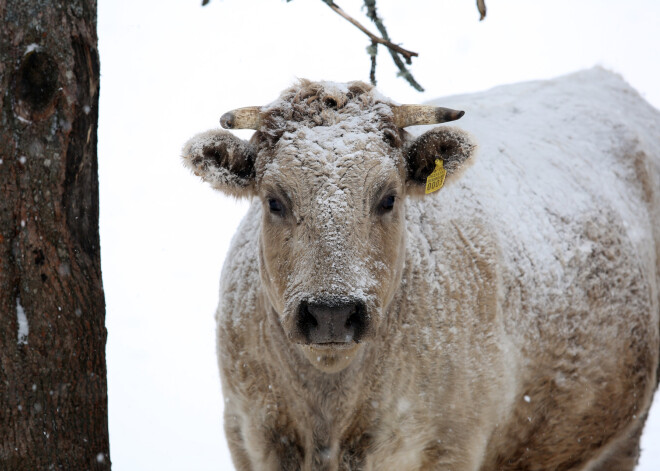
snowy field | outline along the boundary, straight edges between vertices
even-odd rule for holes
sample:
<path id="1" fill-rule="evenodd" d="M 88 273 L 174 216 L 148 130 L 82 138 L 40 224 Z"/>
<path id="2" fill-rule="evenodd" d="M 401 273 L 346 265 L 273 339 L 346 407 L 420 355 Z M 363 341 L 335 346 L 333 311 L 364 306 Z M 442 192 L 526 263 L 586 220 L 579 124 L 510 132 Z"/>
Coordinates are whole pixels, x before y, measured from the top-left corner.
<path id="1" fill-rule="evenodd" d="M 99 137 L 102 263 L 107 305 L 109 398 L 111 455 L 114 471 L 183 470 L 203 471 L 232 469 L 222 430 L 222 401 L 215 357 L 214 318 L 220 269 L 230 239 L 247 205 L 215 193 L 185 171 L 179 159 L 181 145 L 196 132 L 216 127 L 221 114 L 235 107 L 266 104 L 297 77 L 343 81 L 368 78 L 369 64 L 364 49 L 369 43 L 361 33 L 330 11 L 321 0 L 214 0 L 202 9 L 200 1 L 99 0 L 99 38 L 102 74 Z M 411 70 L 427 91 L 421 95 L 396 76 L 388 54 L 380 49 L 378 70 L 379 90 L 400 102 L 421 102 L 442 96 L 487 89 L 505 83 L 552 77 L 599 64 L 620 73 L 656 107 L 660 107 L 660 34 L 657 29 L 660 7 L 658 0 L 599 0 L 539 2 L 520 0 L 487 1 L 489 17 L 479 24 L 474 0 L 410 1 L 380 0 L 378 5 L 395 42 L 420 53 Z M 656 402 L 643 437 L 640 471 L 660 470 L 660 395 Z M 362 20 L 358 0 L 336 0 L 341 7 Z"/>

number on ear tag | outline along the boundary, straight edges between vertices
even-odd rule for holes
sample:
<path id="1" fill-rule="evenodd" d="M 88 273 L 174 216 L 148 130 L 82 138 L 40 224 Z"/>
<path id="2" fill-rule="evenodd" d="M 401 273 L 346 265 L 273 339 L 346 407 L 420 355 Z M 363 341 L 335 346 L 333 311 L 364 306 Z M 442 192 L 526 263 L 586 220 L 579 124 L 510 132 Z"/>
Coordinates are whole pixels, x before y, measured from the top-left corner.
<path id="1" fill-rule="evenodd" d="M 426 183 L 426 188 L 425 193 L 428 194 L 436 191 L 442 188 L 445 180 L 446 175 L 446 171 L 443 166 L 443 161 L 438 158 L 435 162 L 436 165 L 434 170 L 428 177 Z"/>

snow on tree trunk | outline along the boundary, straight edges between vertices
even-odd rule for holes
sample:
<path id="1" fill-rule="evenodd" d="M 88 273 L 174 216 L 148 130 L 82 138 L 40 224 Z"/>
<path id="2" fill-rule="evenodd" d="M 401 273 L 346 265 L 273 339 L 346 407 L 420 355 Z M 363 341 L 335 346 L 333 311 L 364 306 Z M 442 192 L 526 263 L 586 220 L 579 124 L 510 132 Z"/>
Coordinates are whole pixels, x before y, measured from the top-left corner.
<path id="1" fill-rule="evenodd" d="M 104 296 L 101 279 L 98 222 L 97 133 L 99 70 L 96 29 L 96 0 L 34 1 L 0 0 L 0 207 L 0 470 L 110 470 L 109 456 L 105 351 L 106 338 Z"/>

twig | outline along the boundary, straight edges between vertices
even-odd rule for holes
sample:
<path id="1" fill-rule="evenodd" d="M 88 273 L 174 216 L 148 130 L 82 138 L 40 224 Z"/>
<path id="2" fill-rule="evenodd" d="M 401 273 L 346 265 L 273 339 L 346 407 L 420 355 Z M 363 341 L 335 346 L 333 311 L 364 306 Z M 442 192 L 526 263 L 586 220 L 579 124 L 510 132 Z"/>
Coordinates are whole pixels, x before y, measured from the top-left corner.
<path id="1" fill-rule="evenodd" d="M 391 50 L 403 55 L 409 63 L 412 57 L 418 56 L 418 53 L 407 50 L 393 43 L 387 39 L 381 38 L 375 35 L 368 30 L 360 23 L 345 12 L 331 0 L 323 0 L 330 8 L 358 28 L 370 38 L 372 42 L 382 44 Z"/>
<path id="2" fill-rule="evenodd" d="M 372 85 L 377 86 L 376 75 L 376 60 L 378 43 L 374 42 L 368 47 L 367 46 L 367 51 L 371 58 L 370 80 Z"/>
<path id="3" fill-rule="evenodd" d="M 407 80 L 412 87 L 421 92 L 425 89 L 415 80 L 410 71 L 406 68 L 401 59 L 395 52 L 390 49 L 389 51 L 393 60 L 399 71 L 398 75 Z M 364 0 L 364 3 L 367 8 L 367 15 L 376 26 L 383 38 L 389 41 L 389 36 L 383 22 L 376 12 L 376 0 Z M 409 65 L 411 60 L 406 60 Z"/>

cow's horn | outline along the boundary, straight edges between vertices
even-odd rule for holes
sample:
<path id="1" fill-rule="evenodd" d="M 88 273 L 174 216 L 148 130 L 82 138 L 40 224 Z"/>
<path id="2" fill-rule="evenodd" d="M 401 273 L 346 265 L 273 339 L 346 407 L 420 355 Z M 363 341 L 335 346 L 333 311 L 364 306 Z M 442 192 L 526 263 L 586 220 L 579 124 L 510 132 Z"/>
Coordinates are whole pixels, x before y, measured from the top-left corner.
<path id="1" fill-rule="evenodd" d="M 253 106 L 249 107 L 239 108 L 223 114 L 220 119 L 221 126 L 226 129 L 251 129 L 258 130 L 261 123 L 261 118 L 260 107 Z"/>
<path id="2" fill-rule="evenodd" d="M 400 128 L 416 125 L 423 125 L 443 123 L 459 119 L 466 113 L 463 111 L 455 110 L 447 108 L 424 105 L 401 105 L 399 106 L 392 106 L 395 124 Z"/>

